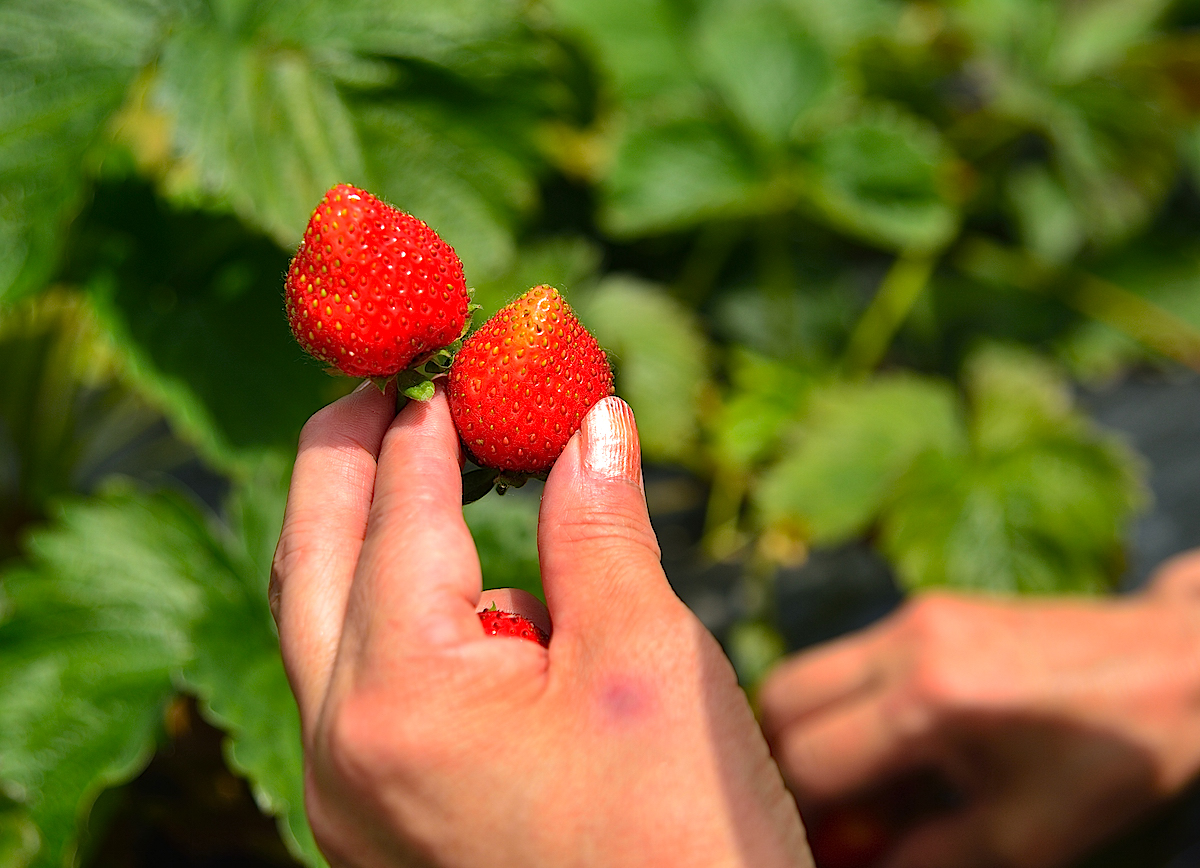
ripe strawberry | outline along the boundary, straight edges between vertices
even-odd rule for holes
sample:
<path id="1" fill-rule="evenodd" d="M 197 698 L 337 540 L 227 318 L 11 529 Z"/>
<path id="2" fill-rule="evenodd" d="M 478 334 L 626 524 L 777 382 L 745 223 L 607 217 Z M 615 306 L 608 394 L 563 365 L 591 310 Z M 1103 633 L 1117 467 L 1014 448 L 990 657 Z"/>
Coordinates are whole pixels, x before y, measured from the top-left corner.
<path id="1" fill-rule="evenodd" d="M 523 616 L 499 610 L 494 607 L 477 612 L 487 635 L 513 636 L 537 642 L 544 647 L 548 647 L 550 637 L 529 619 Z"/>
<path id="2" fill-rule="evenodd" d="M 421 361 L 461 337 L 467 320 L 469 299 L 460 259 L 425 223 L 386 204 L 363 190 L 341 183 L 328 191 L 313 213 L 285 281 L 285 302 L 288 321 L 295 338 L 308 353 L 354 377 L 389 377 Z"/>
<path id="3" fill-rule="evenodd" d="M 604 351 L 553 287 L 543 285 L 532 289 L 502 309 L 467 339 L 450 368 L 448 390 L 451 413 L 464 445 L 477 464 L 509 474 L 534 475 L 546 473 L 580 425 L 583 415 L 598 401 L 613 393 L 612 376 Z"/>

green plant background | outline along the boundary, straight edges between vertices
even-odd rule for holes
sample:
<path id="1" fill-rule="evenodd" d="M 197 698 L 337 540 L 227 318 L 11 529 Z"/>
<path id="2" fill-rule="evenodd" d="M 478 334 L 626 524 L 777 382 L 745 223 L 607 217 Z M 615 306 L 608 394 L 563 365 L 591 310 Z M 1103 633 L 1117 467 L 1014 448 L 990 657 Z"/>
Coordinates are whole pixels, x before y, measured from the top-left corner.
<path id="1" fill-rule="evenodd" d="M 224 735 L 223 757 L 301 863 L 322 865 L 303 816 L 297 719 L 280 663 L 264 590 L 298 429 L 314 410 L 353 387 L 302 356 L 281 316 L 281 278 L 312 207 L 333 182 L 358 183 L 429 222 L 458 250 L 485 315 L 535 282 L 558 284 L 611 353 L 620 393 L 635 407 L 647 460 L 684 471 L 705 493 L 700 559 L 732 565 L 749 606 L 726 643 L 748 685 L 781 653 L 770 601 L 773 576 L 814 548 L 860 540 L 884 556 L 905 589 L 945 586 L 1000 592 L 1105 592 L 1121 574 L 1129 520 L 1146 497 L 1139 457 L 1076 408 L 1076 389 L 1137 368 L 1200 368 L 1200 6 L 1193 0 L 543 0 L 8 0 L 0 5 L 0 866 L 88 864 L 111 813 L 91 808 L 104 791 L 124 785 L 171 745 L 180 695 Z M 467 507 L 489 585 L 538 588 L 534 498 L 523 492 Z"/>

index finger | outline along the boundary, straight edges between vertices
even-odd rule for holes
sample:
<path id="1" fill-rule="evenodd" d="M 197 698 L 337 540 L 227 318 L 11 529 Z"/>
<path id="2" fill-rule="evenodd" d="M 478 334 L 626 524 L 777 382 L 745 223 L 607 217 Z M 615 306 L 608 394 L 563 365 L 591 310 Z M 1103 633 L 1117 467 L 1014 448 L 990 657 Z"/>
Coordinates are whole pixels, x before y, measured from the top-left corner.
<path id="1" fill-rule="evenodd" d="M 304 722 L 309 720 L 327 685 L 341 635 L 346 601 L 365 533 L 375 485 L 376 463 L 385 431 L 394 415 L 394 392 L 382 393 L 367 382 L 352 393 L 316 413 L 302 431 L 282 529 L 273 564 L 270 597 L 279 630 L 281 652 Z"/>
<path id="2" fill-rule="evenodd" d="M 769 739 L 801 720 L 837 704 L 851 701 L 881 685 L 886 672 L 884 659 L 890 646 L 890 632 L 885 624 L 833 642 L 810 651 L 798 653 L 781 664 L 770 674 L 762 686 L 758 697 L 762 713 L 763 730 Z"/>

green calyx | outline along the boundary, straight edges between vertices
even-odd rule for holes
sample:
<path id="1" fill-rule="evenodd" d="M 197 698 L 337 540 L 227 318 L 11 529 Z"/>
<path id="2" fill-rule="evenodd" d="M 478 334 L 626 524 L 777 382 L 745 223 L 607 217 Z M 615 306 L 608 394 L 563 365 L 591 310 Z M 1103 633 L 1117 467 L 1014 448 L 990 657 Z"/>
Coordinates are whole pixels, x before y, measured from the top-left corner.
<path id="1" fill-rule="evenodd" d="M 422 360 L 392 377 L 374 378 L 372 380 L 381 392 L 386 390 L 388 383 L 394 379 L 397 386 L 397 412 L 401 411 L 409 399 L 424 402 L 430 400 L 435 392 L 434 380 L 448 372 L 455 357 L 462 347 L 466 335 L 470 329 L 474 312 L 482 307 L 473 302 L 468 305 L 467 316 L 461 332 L 455 341 L 427 356 Z M 474 292 L 469 287 L 468 292 Z"/>

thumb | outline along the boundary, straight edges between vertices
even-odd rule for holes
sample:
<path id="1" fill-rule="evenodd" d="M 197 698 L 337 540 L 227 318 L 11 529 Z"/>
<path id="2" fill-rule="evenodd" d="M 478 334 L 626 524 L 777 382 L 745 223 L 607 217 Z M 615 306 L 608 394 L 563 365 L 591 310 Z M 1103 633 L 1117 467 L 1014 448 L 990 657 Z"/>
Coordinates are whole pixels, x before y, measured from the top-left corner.
<path id="1" fill-rule="evenodd" d="M 634 610 L 644 614 L 651 599 L 678 603 L 661 567 L 659 546 L 649 518 L 643 488 L 639 442 L 631 408 L 618 397 L 607 397 L 591 409 L 553 467 L 543 493 L 538 528 L 538 540 L 543 586 L 557 637 L 605 631 L 602 625 L 626 623 Z"/>

